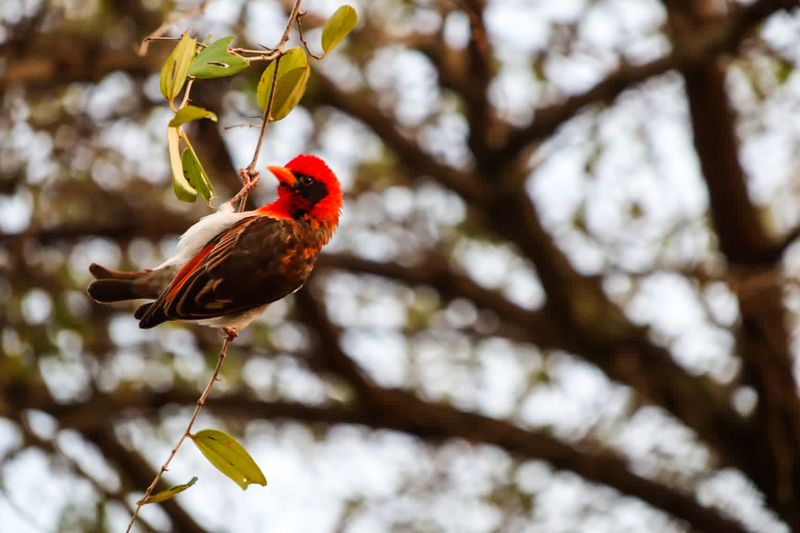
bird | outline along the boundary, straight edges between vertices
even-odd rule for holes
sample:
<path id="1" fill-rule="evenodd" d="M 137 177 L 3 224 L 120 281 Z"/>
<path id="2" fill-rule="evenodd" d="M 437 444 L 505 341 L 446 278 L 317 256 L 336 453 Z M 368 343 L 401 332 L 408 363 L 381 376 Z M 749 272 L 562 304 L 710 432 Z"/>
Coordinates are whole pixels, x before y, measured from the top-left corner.
<path id="1" fill-rule="evenodd" d="M 92 263 L 88 269 L 95 279 L 87 288 L 88 293 L 96 302 L 107 303 L 137 299 L 153 300 L 139 306 L 134 315 L 142 329 L 152 328 L 167 321 L 193 321 L 201 325 L 222 329 L 228 337 L 233 337 L 262 313 L 270 304 L 299 290 L 308 279 L 320 251 L 331 239 L 338 226 L 342 204 L 340 181 L 323 160 L 313 155 L 300 154 L 284 166 L 266 167 L 278 180 L 277 199 L 254 210 L 233 212 L 233 200 L 214 213 L 204 217 L 185 231 L 179 239 L 175 255 L 154 268 L 133 272 L 116 270 Z"/>

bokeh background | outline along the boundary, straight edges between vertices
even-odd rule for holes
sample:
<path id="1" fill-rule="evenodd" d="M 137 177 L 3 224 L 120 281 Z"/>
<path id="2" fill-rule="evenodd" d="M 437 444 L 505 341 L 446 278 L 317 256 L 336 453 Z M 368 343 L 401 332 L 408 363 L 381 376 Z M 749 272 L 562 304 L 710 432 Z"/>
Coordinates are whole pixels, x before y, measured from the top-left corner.
<path id="1" fill-rule="evenodd" d="M 800 223 L 800 10 L 789 0 L 360 0 L 360 26 L 334 54 L 314 66 L 302 105 L 270 129 L 259 165 L 284 163 L 301 151 L 326 158 L 347 189 L 341 227 L 305 290 L 272 306 L 232 347 L 220 381 L 196 427 L 222 427 L 244 442 L 271 483 L 243 492 L 212 468 L 188 442 L 165 477 L 171 485 L 199 476 L 198 484 L 172 501 L 145 507 L 137 531 L 228 532 L 549 532 L 800 531 L 800 400 L 797 386 L 800 249 L 793 245 Z M 171 254 L 178 234 L 210 209 L 178 202 L 171 192 L 165 135 L 170 113 L 158 91 L 158 71 L 172 44 L 154 43 L 144 58 L 135 53 L 141 38 L 166 21 L 176 20 L 169 34 L 236 35 L 239 47 L 274 46 L 291 7 L 287 2 L 219 0 L 200 3 L 153 0 L 2 0 L 0 15 L 0 531 L 123 531 L 135 503 L 179 436 L 218 356 L 220 332 L 179 323 L 139 331 L 130 305 L 101 306 L 87 299 L 88 263 L 136 269 L 154 266 Z M 221 121 L 194 123 L 189 133 L 223 201 L 239 188 L 236 170 L 251 158 L 260 125 L 254 90 L 261 70 L 256 66 L 235 78 L 197 82 L 192 102 L 218 112 Z M 306 0 L 306 36 L 316 50 L 322 23 L 341 2 Z M 259 203 L 274 197 L 274 184 L 266 177 L 252 198 Z"/>

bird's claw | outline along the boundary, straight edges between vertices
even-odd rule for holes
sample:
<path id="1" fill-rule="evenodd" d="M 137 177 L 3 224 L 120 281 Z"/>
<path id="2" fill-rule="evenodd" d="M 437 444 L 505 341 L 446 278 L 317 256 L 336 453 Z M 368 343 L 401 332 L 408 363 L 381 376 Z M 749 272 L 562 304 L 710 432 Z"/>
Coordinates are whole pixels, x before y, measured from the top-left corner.
<path id="1" fill-rule="evenodd" d="M 239 192 L 230 200 L 230 204 L 235 206 L 238 203 L 256 187 L 260 179 L 260 173 L 256 171 L 252 172 L 252 175 L 247 169 L 241 168 L 239 172 L 243 185 Z"/>
<path id="2" fill-rule="evenodd" d="M 223 334 L 226 338 L 228 341 L 232 341 L 238 337 L 238 332 L 237 328 L 231 328 L 223 327 L 222 330 Z"/>

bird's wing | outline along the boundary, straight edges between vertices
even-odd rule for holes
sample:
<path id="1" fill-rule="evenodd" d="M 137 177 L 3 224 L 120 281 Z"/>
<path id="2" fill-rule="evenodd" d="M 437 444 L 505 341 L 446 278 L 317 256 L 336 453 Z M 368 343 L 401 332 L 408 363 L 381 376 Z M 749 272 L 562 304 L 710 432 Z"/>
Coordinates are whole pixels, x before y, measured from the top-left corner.
<path id="1" fill-rule="evenodd" d="M 291 259 L 301 245 L 295 221 L 256 215 L 240 220 L 213 238 L 189 260 L 155 302 L 143 314 L 140 326 L 148 328 L 167 320 L 182 319 L 192 320 L 209 318 L 242 312 L 280 299 L 298 288 L 305 280 L 304 272 L 296 272 Z"/>

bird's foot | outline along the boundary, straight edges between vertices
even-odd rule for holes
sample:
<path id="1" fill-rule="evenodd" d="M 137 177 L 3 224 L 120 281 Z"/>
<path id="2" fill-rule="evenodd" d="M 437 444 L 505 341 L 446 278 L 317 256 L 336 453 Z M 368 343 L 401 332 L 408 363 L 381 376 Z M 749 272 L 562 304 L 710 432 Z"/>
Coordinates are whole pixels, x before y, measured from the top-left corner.
<path id="1" fill-rule="evenodd" d="M 235 205 L 248 195 L 256 186 L 260 179 L 260 173 L 256 171 L 251 172 L 243 168 L 238 171 L 242 180 L 242 187 L 238 193 L 230 200 L 231 205 Z"/>
<path id="2" fill-rule="evenodd" d="M 223 334 L 226 338 L 228 341 L 232 341 L 238 337 L 238 332 L 237 328 L 231 328 L 223 327 L 222 330 Z"/>

